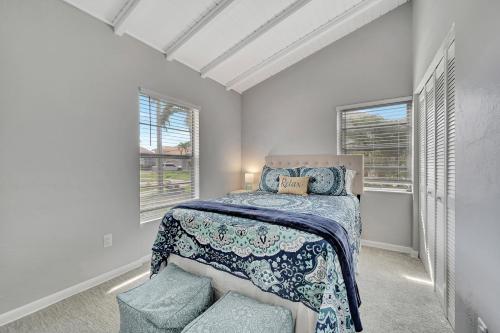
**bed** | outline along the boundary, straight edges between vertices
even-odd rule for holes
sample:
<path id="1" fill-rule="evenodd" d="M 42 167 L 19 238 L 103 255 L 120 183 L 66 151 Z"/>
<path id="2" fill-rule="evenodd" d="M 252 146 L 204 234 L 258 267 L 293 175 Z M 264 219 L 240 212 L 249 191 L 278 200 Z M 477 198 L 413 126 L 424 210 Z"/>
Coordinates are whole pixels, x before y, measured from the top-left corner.
<path id="1" fill-rule="evenodd" d="M 363 186 L 363 158 L 357 155 L 289 155 L 289 156 L 266 156 L 266 165 L 273 167 L 318 167 L 342 165 L 357 172 L 352 187 L 352 194 L 343 196 L 313 195 L 304 196 L 266 192 L 256 192 L 232 194 L 209 201 L 182 205 L 167 213 L 161 223 L 153 248 L 151 271 L 152 277 L 167 264 L 173 262 L 189 272 L 211 277 L 217 298 L 230 289 L 266 303 L 284 306 L 291 310 L 295 320 L 295 332 L 354 332 L 362 329 L 353 298 L 352 284 L 355 277 L 360 246 L 361 225 L 359 201 Z M 325 235 L 308 229 L 306 223 L 313 225 L 315 220 L 336 225 L 343 233 L 345 247 L 350 251 L 348 255 Z M 286 222 L 298 218 L 306 219 L 301 225 L 278 223 L 279 217 Z M 351 276 L 346 276 L 348 270 L 351 270 Z M 345 262 L 351 263 L 347 270 Z"/>

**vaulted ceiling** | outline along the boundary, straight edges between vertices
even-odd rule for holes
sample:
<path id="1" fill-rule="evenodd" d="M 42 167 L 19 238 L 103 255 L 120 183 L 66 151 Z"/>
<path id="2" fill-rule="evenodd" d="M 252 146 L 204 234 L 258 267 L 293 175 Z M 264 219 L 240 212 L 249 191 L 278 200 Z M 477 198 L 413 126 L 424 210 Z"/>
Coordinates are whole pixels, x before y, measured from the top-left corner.
<path id="1" fill-rule="evenodd" d="M 202 77 L 208 77 L 235 91 L 241 93 L 246 90 L 381 16 L 402 4 L 408 0 L 64 0 L 67 2 L 112 26 L 117 35 L 127 34 L 165 54 L 167 61 L 176 60 L 199 72 Z"/>

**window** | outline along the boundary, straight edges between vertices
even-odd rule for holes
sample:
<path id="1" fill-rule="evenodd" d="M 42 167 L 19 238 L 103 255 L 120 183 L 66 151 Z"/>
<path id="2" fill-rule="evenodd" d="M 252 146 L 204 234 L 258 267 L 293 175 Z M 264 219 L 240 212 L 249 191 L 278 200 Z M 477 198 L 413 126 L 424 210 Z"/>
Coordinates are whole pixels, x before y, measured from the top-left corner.
<path id="1" fill-rule="evenodd" d="M 163 216 L 168 208 L 178 203 L 199 197 L 199 151 L 198 134 L 199 130 L 198 117 L 198 108 L 167 97 L 162 97 L 150 92 L 141 90 L 139 96 L 139 124 L 140 168 L 140 219 L 141 223 L 159 219 Z"/>
<path id="2" fill-rule="evenodd" d="M 339 149 L 341 154 L 364 154 L 364 185 L 365 189 L 403 191 L 412 192 L 412 103 L 411 98 L 402 98 L 393 100 L 342 107 L 338 108 Z"/>

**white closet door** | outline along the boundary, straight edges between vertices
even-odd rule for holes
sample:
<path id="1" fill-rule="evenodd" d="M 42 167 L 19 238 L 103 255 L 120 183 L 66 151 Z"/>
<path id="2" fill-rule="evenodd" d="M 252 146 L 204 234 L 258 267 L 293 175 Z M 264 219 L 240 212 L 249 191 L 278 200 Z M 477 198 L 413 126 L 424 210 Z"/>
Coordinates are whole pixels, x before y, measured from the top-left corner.
<path id="1" fill-rule="evenodd" d="M 449 48 L 447 54 L 447 137 L 447 194 L 446 198 L 447 236 L 447 263 L 446 267 L 447 275 L 447 310 L 448 318 L 454 329 L 455 325 L 455 183 L 455 105 L 455 43 L 453 42 Z"/>
<path id="2" fill-rule="evenodd" d="M 429 263 L 429 271 L 431 275 L 431 279 L 435 282 L 435 253 L 436 235 L 435 216 L 436 212 L 435 207 L 435 126 L 435 95 L 434 76 L 431 77 L 425 86 L 426 100 L 426 228 L 427 232 L 426 235 L 428 248 L 427 259 Z"/>
<path id="3" fill-rule="evenodd" d="M 435 286 L 438 297 L 444 308 L 446 305 L 446 249 L 447 245 L 446 238 L 446 222 L 445 199 L 446 171 L 446 111 L 445 88 L 445 59 L 443 58 L 439 63 L 435 72 L 435 126 L 436 130 L 435 153 L 435 173 L 436 177 L 435 200 L 436 241 L 435 264 L 436 269 L 435 282 Z"/>
<path id="4" fill-rule="evenodd" d="M 427 271 L 430 271 L 429 262 L 427 259 L 428 252 L 426 220 L 426 153 L 426 117 L 425 94 L 425 89 L 418 96 L 418 124 L 417 128 L 419 157 L 419 211 L 418 215 L 420 228 L 420 247 L 426 255 L 421 258 Z"/>
<path id="5" fill-rule="evenodd" d="M 434 284 L 436 292 L 444 308 L 451 325 L 455 327 L 455 174 L 455 71 L 455 45 L 451 34 L 447 39 L 442 49 L 435 58 L 430 74 L 418 96 L 418 142 L 419 204 L 418 217 L 421 224 L 421 240 L 422 260 Z"/>

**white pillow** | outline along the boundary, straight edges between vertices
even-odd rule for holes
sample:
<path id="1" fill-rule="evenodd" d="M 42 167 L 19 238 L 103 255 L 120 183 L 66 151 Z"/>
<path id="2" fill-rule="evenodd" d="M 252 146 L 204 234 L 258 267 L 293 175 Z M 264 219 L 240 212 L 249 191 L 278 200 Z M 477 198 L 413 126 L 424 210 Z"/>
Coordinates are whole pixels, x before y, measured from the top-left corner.
<path id="1" fill-rule="evenodd" d="M 348 169 L 346 170 L 345 179 L 345 188 L 347 193 L 349 194 L 353 194 L 352 192 L 352 188 L 353 182 L 357 171 Z"/>

